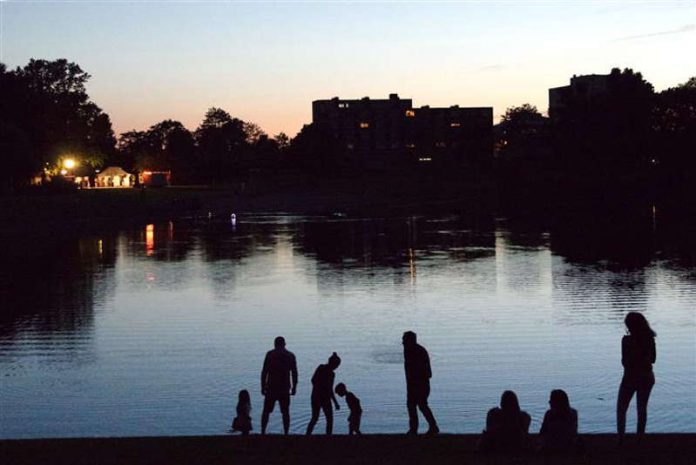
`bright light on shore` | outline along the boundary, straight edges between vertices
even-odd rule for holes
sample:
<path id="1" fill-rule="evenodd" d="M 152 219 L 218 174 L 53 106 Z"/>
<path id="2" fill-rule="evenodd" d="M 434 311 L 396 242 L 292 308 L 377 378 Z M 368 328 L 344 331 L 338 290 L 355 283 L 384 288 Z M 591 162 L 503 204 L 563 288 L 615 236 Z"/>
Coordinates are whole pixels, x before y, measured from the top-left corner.
<path id="1" fill-rule="evenodd" d="M 68 158 L 69 159 L 65 159 L 63 163 L 64 168 L 69 169 L 71 169 L 75 167 L 76 165 L 76 163 L 74 159 Z"/>

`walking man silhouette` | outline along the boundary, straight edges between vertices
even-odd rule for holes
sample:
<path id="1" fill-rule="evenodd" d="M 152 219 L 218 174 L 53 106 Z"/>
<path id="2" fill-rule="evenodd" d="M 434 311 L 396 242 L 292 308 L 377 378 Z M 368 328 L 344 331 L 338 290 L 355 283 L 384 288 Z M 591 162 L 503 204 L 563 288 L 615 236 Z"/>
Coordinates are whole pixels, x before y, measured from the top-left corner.
<path id="1" fill-rule="evenodd" d="M 429 357 L 427 350 L 417 343 L 417 337 L 415 332 L 408 331 L 403 334 L 402 341 L 404 348 L 404 362 L 407 390 L 407 406 L 409 417 L 409 427 L 408 434 L 413 435 L 417 434 L 419 421 L 417 410 L 418 407 L 428 423 L 429 427 L 427 434 L 436 434 L 440 432 L 433 414 L 428 404 L 428 399 L 430 392 L 430 379 L 432 375 Z"/>
<path id="2" fill-rule="evenodd" d="M 285 339 L 279 336 L 274 339 L 274 349 L 266 353 L 261 376 L 261 392 L 265 396 L 261 422 L 261 434 L 265 434 L 270 413 L 273 411 L 276 401 L 280 404 L 284 431 L 285 436 L 289 433 L 290 417 L 289 411 L 290 395 L 295 396 L 298 379 L 298 375 L 295 357 L 293 353 L 285 349 Z"/>

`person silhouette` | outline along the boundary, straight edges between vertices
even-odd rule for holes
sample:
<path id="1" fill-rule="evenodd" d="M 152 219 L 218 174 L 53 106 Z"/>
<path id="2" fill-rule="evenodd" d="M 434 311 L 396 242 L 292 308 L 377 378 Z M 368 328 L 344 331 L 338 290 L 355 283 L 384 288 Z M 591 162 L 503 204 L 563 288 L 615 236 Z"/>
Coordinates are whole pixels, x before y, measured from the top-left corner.
<path id="1" fill-rule="evenodd" d="M 295 355 L 285 348 L 285 339 L 279 336 L 274 339 L 274 349 L 266 353 L 261 375 L 261 393 L 265 396 L 261 421 L 261 434 L 265 434 L 270 413 L 273 411 L 276 401 L 280 404 L 284 431 L 285 435 L 289 434 L 290 417 L 289 413 L 290 395 L 295 395 L 298 381 L 298 375 Z"/>
<path id="2" fill-rule="evenodd" d="M 520 409 L 518 398 L 514 392 L 508 390 L 503 392 L 500 403 L 500 407 L 496 407 L 489 410 L 486 419 L 486 428 L 483 432 L 479 449 L 486 451 L 515 451 L 524 447 L 526 442 L 528 431 L 531 421 L 530 415 Z"/>
<path id="3" fill-rule="evenodd" d="M 566 392 L 559 389 L 551 390 L 549 403 L 550 407 L 545 414 L 539 434 L 541 442 L 541 449 L 547 451 L 566 451 L 575 446 L 577 437 L 578 425 L 578 415 L 576 410 L 571 408 L 568 396 Z"/>
<path id="4" fill-rule="evenodd" d="M 409 418 L 409 429 L 407 434 L 415 435 L 418 431 L 418 417 L 417 408 L 420 410 L 428 423 L 429 427 L 427 434 L 435 434 L 439 433 L 439 428 L 432 412 L 428 404 L 428 399 L 430 392 L 430 380 L 432 374 L 429 357 L 427 350 L 417 343 L 417 334 L 411 331 L 405 331 L 402 337 L 402 342 L 404 349 L 404 365 L 407 388 L 407 406 Z"/>
<path id="5" fill-rule="evenodd" d="M 349 431 L 349 435 L 355 434 L 360 435 L 362 434 L 360 430 L 362 411 L 360 401 L 352 392 L 348 391 L 344 383 L 336 384 L 335 393 L 341 397 L 345 396 L 347 404 L 351 413 L 348 417 Z"/>
<path id="6" fill-rule="evenodd" d="M 312 413 L 310 421 L 307 426 L 306 434 L 311 435 L 318 419 L 321 409 L 324 413 L 326 422 L 326 434 L 331 436 L 333 427 L 333 414 L 332 403 L 338 411 L 340 407 L 335 397 L 333 385 L 335 377 L 334 372 L 341 362 L 340 357 L 334 352 L 329 358 L 327 364 L 320 364 L 317 368 L 311 380 L 313 387 L 311 397 L 311 401 Z"/>
<path id="7" fill-rule="evenodd" d="M 651 328 L 643 315 L 637 312 L 629 312 L 626 316 L 624 321 L 629 334 L 622 337 L 622 363 L 624 371 L 618 393 L 616 410 L 618 441 L 621 445 L 625 433 L 626 413 L 633 395 L 637 393 L 637 432 L 639 440 L 645 432 L 647 420 L 647 408 L 649 397 L 655 381 L 652 367 L 656 360 L 655 332 Z"/>
<path id="8" fill-rule="evenodd" d="M 246 436 L 253 428 L 250 414 L 251 412 L 251 404 L 249 392 L 244 389 L 239 392 L 238 401 L 236 408 L 236 416 L 233 420 L 232 425 L 232 432 L 240 432 Z"/>

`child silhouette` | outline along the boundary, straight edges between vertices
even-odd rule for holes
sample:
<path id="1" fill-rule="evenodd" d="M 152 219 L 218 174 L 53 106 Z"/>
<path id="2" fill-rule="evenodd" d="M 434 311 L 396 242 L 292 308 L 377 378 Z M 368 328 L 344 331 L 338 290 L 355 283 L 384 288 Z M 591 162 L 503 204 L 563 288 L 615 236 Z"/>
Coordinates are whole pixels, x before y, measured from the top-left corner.
<path id="1" fill-rule="evenodd" d="M 251 416 L 250 417 L 251 409 L 251 404 L 249 392 L 246 390 L 240 390 L 238 398 L 238 402 L 236 408 L 236 416 L 233 420 L 232 425 L 232 432 L 240 432 L 244 435 L 248 435 L 252 429 Z"/>
<path id="2" fill-rule="evenodd" d="M 356 434 L 361 436 L 360 427 L 362 411 L 360 401 L 352 392 L 348 392 L 344 383 L 338 383 L 335 388 L 335 393 L 341 397 L 345 396 L 347 404 L 351 413 L 348 417 L 349 431 L 349 435 Z"/>

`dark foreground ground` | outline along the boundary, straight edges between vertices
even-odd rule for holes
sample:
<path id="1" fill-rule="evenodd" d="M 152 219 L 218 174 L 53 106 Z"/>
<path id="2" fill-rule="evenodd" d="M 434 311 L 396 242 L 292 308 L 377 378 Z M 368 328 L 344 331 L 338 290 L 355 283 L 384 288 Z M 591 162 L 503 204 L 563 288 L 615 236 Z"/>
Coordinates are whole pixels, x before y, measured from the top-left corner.
<path id="1" fill-rule="evenodd" d="M 285 465 L 338 464 L 531 464 L 608 464 L 693 465 L 696 461 L 696 434 L 648 435 L 641 444 L 636 444 L 635 438 L 629 436 L 623 447 L 617 448 L 614 435 L 584 435 L 585 451 L 573 454 L 546 457 L 538 453 L 509 455 L 501 454 L 485 454 L 475 451 L 479 435 L 442 435 L 435 437 L 410 437 L 399 435 L 371 435 L 360 437 L 335 436 L 330 439 L 322 436 L 307 437 L 301 436 L 252 436 L 245 438 L 234 436 L 80 439 L 0 441 L 0 464 L 172 464 L 281 464 Z"/>

